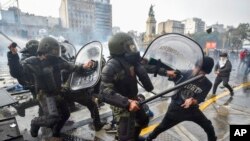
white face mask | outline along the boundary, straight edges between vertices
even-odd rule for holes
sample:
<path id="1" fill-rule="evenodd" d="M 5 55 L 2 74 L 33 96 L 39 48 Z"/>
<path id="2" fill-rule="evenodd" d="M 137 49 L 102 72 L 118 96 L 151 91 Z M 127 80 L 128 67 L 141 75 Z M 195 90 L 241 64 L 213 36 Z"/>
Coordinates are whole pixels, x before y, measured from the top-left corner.
<path id="1" fill-rule="evenodd" d="M 227 59 L 227 57 L 220 57 L 219 63 L 220 67 L 221 68 L 225 66 Z"/>

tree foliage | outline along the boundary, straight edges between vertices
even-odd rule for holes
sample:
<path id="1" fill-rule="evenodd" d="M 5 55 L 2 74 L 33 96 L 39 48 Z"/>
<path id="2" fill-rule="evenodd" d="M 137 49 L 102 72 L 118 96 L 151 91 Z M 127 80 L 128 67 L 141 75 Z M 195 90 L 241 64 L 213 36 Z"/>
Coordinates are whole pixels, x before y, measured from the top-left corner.
<path id="1" fill-rule="evenodd" d="M 237 48 L 237 49 L 241 48 L 244 41 L 245 40 L 249 40 L 250 42 L 250 27 L 249 23 L 241 23 L 243 24 L 238 24 L 240 25 L 236 28 L 234 28 L 230 30 L 228 30 L 226 34 L 229 35 L 228 37 L 230 41 L 229 43 L 232 48 Z"/>

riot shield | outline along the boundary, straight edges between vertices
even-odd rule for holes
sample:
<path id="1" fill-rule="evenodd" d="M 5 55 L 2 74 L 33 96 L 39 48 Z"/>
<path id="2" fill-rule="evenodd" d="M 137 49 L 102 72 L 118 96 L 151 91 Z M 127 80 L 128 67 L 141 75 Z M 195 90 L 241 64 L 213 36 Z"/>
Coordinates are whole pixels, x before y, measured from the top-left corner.
<path id="1" fill-rule="evenodd" d="M 198 43 L 188 37 L 185 36 L 180 34 L 174 33 L 169 33 L 171 34 L 167 34 L 160 36 L 151 42 L 151 43 L 146 50 L 142 58 L 146 58 L 151 63 L 153 62 L 154 66 L 160 64 L 160 68 L 161 67 L 168 69 L 179 70 L 184 73 L 186 73 L 184 72 L 190 70 L 196 65 L 202 66 L 203 57 L 203 53 L 202 49 Z M 154 92 L 158 93 L 163 91 L 169 88 L 174 86 L 174 83 L 168 80 L 168 77 L 154 77 L 154 75 L 150 74 L 150 78 L 154 86 Z"/>
<path id="2" fill-rule="evenodd" d="M 97 62 L 97 66 L 95 71 L 86 76 L 87 75 L 83 75 L 76 72 L 73 73 L 71 77 L 70 83 L 70 87 L 72 91 L 76 91 L 87 88 L 92 87 L 95 85 L 96 85 L 100 78 L 101 68 L 102 64 L 101 58 L 102 60 L 102 45 L 101 43 L 97 41 L 93 41 L 93 42 L 87 44 L 81 48 L 77 54 L 75 61 L 75 65 L 78 65 L 83 64 L 89 61 L 90 60 Z"/>
<path id="3" fill-rule="evenodd" d="M 74 61 L 74 60 L 76 56 L 76 49 L 72 44 L 64 42 L 60 42 L 60 46 L 62 47 L 61 52 L 62 50 L 62 57 L 68 61 Z"/>

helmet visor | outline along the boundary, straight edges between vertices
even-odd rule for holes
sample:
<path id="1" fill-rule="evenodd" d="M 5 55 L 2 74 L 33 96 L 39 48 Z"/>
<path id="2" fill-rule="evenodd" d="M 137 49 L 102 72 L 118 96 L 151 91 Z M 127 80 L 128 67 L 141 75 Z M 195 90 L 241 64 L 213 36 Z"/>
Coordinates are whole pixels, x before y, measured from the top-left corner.
<path id="1" fill-rule="evenodd" d="M 125 42 L 124 47 L 126 52 L 129 53 L 134 53 L 138 52 L 138 48 L 135 40 L 127 40 L 129 41 Z"/>
<path id="2" fill-rule="evenodd" d="M 52 49 L 50 53 L 47 54 L 49 55 L 57 57 L 60 57 L 61 55 L 61 47 L 57 48 Z"/>

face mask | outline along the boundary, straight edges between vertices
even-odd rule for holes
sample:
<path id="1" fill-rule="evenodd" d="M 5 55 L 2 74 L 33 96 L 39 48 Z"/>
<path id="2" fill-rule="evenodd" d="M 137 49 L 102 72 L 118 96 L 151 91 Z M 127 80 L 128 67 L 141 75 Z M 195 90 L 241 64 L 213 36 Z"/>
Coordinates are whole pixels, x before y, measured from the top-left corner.
<path id="1" fill-rule="evenodd" d="M 136 52 L 134 53 L 125 53 L 125 58 L 130 64 L 134 65 L 138 64 L 141 58 L 140 56 L 140 52 Z"/>
<path id="2" fill-rule="evenodd" d="M 59 57 L 50 55 L 47 55 L 47 61 L 48 63 L 53 65 L 54 64 L 58 63 L 59 59 Z"/>
<path id="3" fill-rule="evenodd" d="M 225 66 L 227 59 L 226 57 L 220 57 L 219 65 L 220 67 L 221 68 Z"/>

